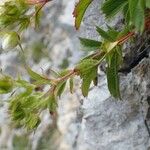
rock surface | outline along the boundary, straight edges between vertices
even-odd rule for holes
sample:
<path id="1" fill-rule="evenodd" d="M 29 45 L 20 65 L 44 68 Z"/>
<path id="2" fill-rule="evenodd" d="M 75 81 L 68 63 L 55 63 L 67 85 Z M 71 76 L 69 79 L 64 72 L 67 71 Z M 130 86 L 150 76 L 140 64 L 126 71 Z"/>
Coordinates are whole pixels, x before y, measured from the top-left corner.
<path id="1" fill-rule="evenodd" d="M 105 77 L 99 77 L 103 78 L 100 83 L 99 87 L 92 89 L 90 93 L 88 98 L 84 100 L 83 107 L 83 116 L 82 125 L 84 128 L 82 132 L 84 135 L 84 140 L 87 145 L 87 150 L 93 149 L 100 150 L 147 150 L 150 145 L 150 141 L 148 132 L 144 122 L 145 116 L 147 109 L 148 104 L 147 103 L 147 99 L 149 96 L 150 86 L 149 88 L 150 82 L 149 78 L 150 72 L 150 67 L 148 67 L 150 64 L 150 58 L 145 59 L 135 68 L 126 76 L 122 76 L 121 79 L 122 97 L 122 101 L 118 101 L 111 98 L 108 91 Z M 78 148 L 81 149 L 83 148 Z"/>

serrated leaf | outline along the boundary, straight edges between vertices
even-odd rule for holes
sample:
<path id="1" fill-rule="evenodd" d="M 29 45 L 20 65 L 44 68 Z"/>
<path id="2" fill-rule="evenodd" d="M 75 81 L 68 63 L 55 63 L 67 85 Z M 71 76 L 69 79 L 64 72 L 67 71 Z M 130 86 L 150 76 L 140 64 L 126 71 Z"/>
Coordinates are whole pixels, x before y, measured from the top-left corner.
<path id="1" fill-rule="evenodd" d="M 56 95 L 55 97 L 54 93 L 50 93 L 52 94 L 48 96 L 50 97 L 47 98 L 48 108 L 50 112 L 56 112 L 56 109 L 58 105 L 57 104 Z"/>
<path id="2" fill-rule="evenodd" d="M 17 86 L 23 88 L 25 88 L 27 93 L 30 94 L 31 94 L 34 89 L 35 89 L 35 85 L 32 84 L 26 81 L 19 78 L 18 78 L 15 83 L 16 85 Z"/>
<path id="3" fill-rule="evenodd" d="M 122 10 L 123 7 L 127 4 L 128 0 L 107 0 L 102 6 L 102 10 L 104 14 L 105 14 L 107 18 L 109 18 L 115 15 L 121 10 Z"/>
<path id="4" fill-rule="evenodd" d="M 41 121 L 38 115 L 34 114 L 30 114 L 26 120 L 26 126 L 28 130 L 31 130 L 37 128 Z"/>
<path id="5" fill-rule="evenodd" d="M 53 70 L 54 69 L 49 69 L 50 73 L 50 76 L 57 78 L 60 77 L 60 74 Z"/>
<path id="6" fill-rule="evenodd" d="M 40 22 L 40 20 L 42 12 L 41 10 L 42 6 L 41 5 L 39 6 L 35 6 L 35 19 L 34 17 L 35 21 L 35 28 L 39 28 Z"/>
<path id="7" fill-rule="evenodd" d="M 64 83 L 64 80 L 61 84 L 60 82 L 58 86 L 57 84 L 57 96 L 59 96 L 60 97 L 64 91 L 65 90 L 66 82 L 66 80 Z"/>
<path id="8" fill-rule="evenodd" d="M 113 42 L 116 40 L 112 38 L 109 34 L 110 33 L 108 33 L 102 29 L 97 26 L 96 29 L 96 31 L 100 34 L 98 35 L 103 36 L 101 37 L 108 41 Z"/>
<path id="9" fill-rule="evenodd" d="M 98 61 L 93 59 L 85 59 L 81 61 L 80 61 L 75 68 L 75 71 L 76 69 L 81 77 L 90 72 L 93 67 L 97 66 Z"/>
<path id="10" fill-rule="evenodd" d="M 70 89 L 70 93 L 73 93 L 74 82 L 72 77 L 71 79 L 70 77 L 69 83 Z"/>
<path id="11" fill-rule="evenodd" d="M 114 98 L 121 98 L 120 93 L 119 82 L 118 69 L 119 65 L 119 61 L 120 61 L 118 53 L 115 51 L 114 51 L 111 58 L 111 61 L 108 66 L 106 71 L 107 75 L 107 78 L 108 88 L 111 94 Z"/>
<path id="12" fill-rule="evenodd" d="M 91 51 L 99 49 L 101 45 L 101 42 L 100 41 L 90 40 L 92 39 L 82 38 L 81 37 L 79 38 L 81 45 L 84 47 L 82 48 L 88 51 Z"/>
<path id="13" fill-rule="evenodd" d="M 108 31 L 107 31 L 109 35 L 110 35 L 112 39 L 116 40 L 116 39 L 118 35 L 120 33 L 113 28 L 108 25 L 107 24 Z"/>
<path id="14" fill-rule="evenodd" d="M 126 24 L 126 26 L 130 26 L 131 25 L 130 22 L 130 14 L 129 7 L 129 3 L 128 3 L 124 6 L 123 11 L 123 13 Z"/>
<path id="15" fill-rule="evenodd" d="M 35 72 L 27 66 L 26 69 L 28 73 L 32 79 L 36 80 L 38 80 L 34 83 L 38 85 L 41 84 L 43 84 L 48 83 L 46 84 L 51 84 L 51 80 L 49 79 L 47 79 L 39 74 Z"/>
<path id="16" fill-rule="evenodd" d="M 2 75 L 0 77 L 0 94 L 5 94 L 9 93 L 13 90 L 14 84 L 14 82 L 11 77 Z"/>
<path id="17" fill-rule="evenodd" d="M 82 85 L 81 87 L 83 96 L 86 97 L 88 94 L 91 82 L 93 82 L 89 79 L 83 78 Z"/>
<path id="18" fill-rule="evenodd" d="M 79 73 L 77 74 L 81 77 L 82 81 L 82 85 L 81 87 L 83 96 L 86 97 L 88 94 L 91 82 L 96 78 L 97 74 L 97 65 L 98 61 L 93 59 L 85 59 L 81 61 L 75 68 L 75 70 Z"/>
<path id="19" fill-rule="evenodd" d="M 79 0 L 79 1 L 75 7 L 73 14 L 75 18 L 75 28 L 78 30 L 81 24 L 81 22 L 85 13 L 86 10 L 93 0 Z"/>
<path id="20" fill-rule="evenodd" d="M 26 17 L 27 18 L 22 18 L 19 25 L 19 32 L 23 31 L 23 30 L 27 29 L 30 23 L 30 18 Z"/>
<path id="21" fill-rule="evenodd" d="M 82 82 L 82 86 L 81 87 L 83 96 L 86 97 L 88 94 L 91 83 L 96 77 L 97 75 L 97 67 L 93 68 L 88 70 L 90 71 L 83 76 L 81 77 L 83 78 Z"/>
<path id="22" fill-rule="evenodd" d="M 144 30 L 145 16 L 145 12 L 144 7 L 142 1 L 144 0 L 139 0 L 137 7 L 135 11 L 134 22 L 135 20 L 135 26 L 138 32 L 139 31 L 142 33 Z"/>
<path id="23" fill-rule="evenodd" d="M 135 26 L 136 30 L 141 32 L 142 33 L 144 29 L 145 15 L 145 10 L 143 9 L 145 9 L 143 4 L 143 0 L 136 0 L 132 1 L 134 0 L 129 0 L 129 7 L 131 22 Z"/>

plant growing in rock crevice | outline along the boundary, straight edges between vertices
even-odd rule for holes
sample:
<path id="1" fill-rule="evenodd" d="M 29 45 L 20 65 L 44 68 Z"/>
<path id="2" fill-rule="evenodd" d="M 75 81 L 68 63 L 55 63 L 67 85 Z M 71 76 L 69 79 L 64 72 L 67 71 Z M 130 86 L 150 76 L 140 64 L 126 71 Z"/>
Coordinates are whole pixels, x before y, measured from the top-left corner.
<path id="1" fill-rule="evenodd" d="M 13 92 L 13 93 L 9 101 L 9 111 L 12 119 L 18 127 L 25 126 L 29 129 L 34 129 L 39 125 L 40 121 L 39 116 L 42 110 L 49 109 L 51 114 L 56 111 L 57 105 L 57 101 L 58 97 L 60 97 L 64 90 L 67 82 L 69 82 L 70 92 L 73 93 L 74 79 L 75 76 L 80 76 L 82 81 L 81 86 L 82 93 L 85 98 L 88 94 L 89 89 L 92 82 L 97 86 L 97 70 L 99 66 L 104 60 L 107 64 L 106 72 L 108 84 L 108 88 L 112 96 L 117 99 L 121 99 L 119 84 L 119 80 L 118 71 L 122 62 L 122 48 L 123 44 L 136 34 L 141 34 L 145 31 L 150 30 L 150 2 L 143 0 L 107 0 L 101 8 L 107 19 L 115 16 L 119 12 L 123 13 L 125 22 L 123 27 L 121 31 L 116 31 L 113 27 L 107 26 L 109 30 L 105 31 L 99 27 L 96 27 L 96 30 L 102 38 L 101 42 L 90 39 L 83 38 L 79 38 L 82 45 L 88 49 L 89 51 L 93 51 L 93 53 L 84 58 L 71 70 L 65 70 L 58 72 L 51 70 L 53 74 L 51 77 L 44 76 L 37 73 L 30 69 L 27 64 L 25 60 L 25 67 L 27 71 L 30 76 L 34 81 L 32 84 L 24 80 L 19 77 L 16 79 L 2 74 L 0 78 L 0 93 L 6 94 L 7 93 Z M 1 32 L 1 36 L 3 40 L 3 48 L 14 48 L 18 45 L 21 49 L 23 51 L 20 40 L 20 34 L 32 25 L 37 28 L 39 24 L 42 9 L 45 4 L 51 0 L 26 0 L 28 1 L 20 0 L 10 0 L 9 2 L 5 2 L 4 4 L 0 6 L 0 29 L 4 32 Z M 75 28 L 79 29 L 81 22 L 85 12 L 88 7 L 92 2 L 92 0 L 80 0 L 76 5 L 73 14 L 75 18 Z M 44 85 L 49 85 L 50 87 L 47 92 L 38 92 L 34 89 Z M 20 91 L 22 92 L 16 92 L 17 87 Z"/>

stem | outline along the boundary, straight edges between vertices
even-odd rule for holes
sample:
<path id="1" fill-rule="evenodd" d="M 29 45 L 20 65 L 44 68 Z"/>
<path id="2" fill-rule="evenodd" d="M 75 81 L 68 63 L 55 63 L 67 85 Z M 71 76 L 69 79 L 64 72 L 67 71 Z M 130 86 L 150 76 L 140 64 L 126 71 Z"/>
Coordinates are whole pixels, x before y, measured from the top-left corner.
<path id="1" fill-rule="evenodd" d="M 62 81 L 66 80 L 72 76 L 75 75 L 77 75 L 78 70 L 72 69 L 74 70 L 70 70 L 70 72 L 66 75 L 55 80 L 53 80 L 55 84 L 56 85 Z M 111 50 L 107 53 L 106 53 L 102 51 L 103 52 L 97 52 L 93 55 L 91 57 L 92 59 L 96 58 L 100 56 L 102 56 L 102 58 L 94 65 L 96 66 L 100 64 L 105 58 L 106 56 L 110 54 L 113 50 L 114 49 Z M 130 32 L 125 36 L 123 37 L 118 40 L 118 45 L 120 45 L 127 41 L 128 39 L 134 35 L 136 34 L 134 32 Z"/>
<path id="2" fill-rule="evenodd" d="M 125 36 L 123 37 L 118 40 L 118 45 L 121 45 L 125 42 L 131 37 L 136 34 L 134 33 L 136 32 L 130 32 Z"/>
<path id="3" fill-rule="evenodd" d="M 71 71 L 66 75 L 55 80 L 53 81 L 57 84 L 62 81 L 66 80 L 77 73 L 77 72 L 74 68 L 73 70 L 69 70 Z"/>

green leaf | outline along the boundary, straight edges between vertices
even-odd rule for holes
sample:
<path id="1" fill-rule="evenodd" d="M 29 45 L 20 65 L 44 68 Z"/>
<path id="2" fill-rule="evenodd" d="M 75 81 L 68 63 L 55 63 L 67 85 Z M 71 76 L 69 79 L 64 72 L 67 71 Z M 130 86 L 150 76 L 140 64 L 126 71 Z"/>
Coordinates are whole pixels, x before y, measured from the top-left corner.
<path id="1" fill-rule="evenodd" d="M 57 85 L 57 96 L 61 97 L 61 96 L 65 89 L 66 84 L 66 80 L 64 83 L 64 81 L 58 84 L 60 85 Z"/>
<path id="2" fill-rule="evenodd" d="M 56 109 L 58 105 L 57 104 L 56 95 L 55 97 L 54 93 L 51 93 L 47 99 L 48 107 L 49 111 L 52 112 L 56 112 Z"/>
<path id="3" fill-rule="evenodd" d="M 85 50 L 91 51 L 99 49 L 101 45 L 101 42 L 100 41 L 90 40 L 92 39 L 82 38 L 80 37 L 79 39 L 81 44 L 82 44 L 84 50 L 85 47 Z"/>
<path id="4" fill-rule="evenodd" d="M 82 82 L 82 86 L 81 87 L 83 96 L 86 97 L 88 94 L 91 83 L 97 76 L 97 67 L 95 67 L 91 69 L 88 70 L 90 71 L 83 76 L 81 77 L 83 78 Z"/>
<path id="5" fill-rule="evenodd" d="M 98 61 L 93 59 L 85 59 L 81 61 L 75 68 L 75 70 L 79 73 L 77 74 L 81 77 L 82 81 L 82 85 L 81 87 L 83 96 L 86 97 L 88 94 L 91 82 L 96 78 L 97 74 L 97 65 Z"/>
<path id="6" fill-rule="evenodd" d="M 148 0 L 146 0 L 146 7 L 149 8 L 150 8 L 150 1 Z"/>
<path id="7" fill-rule="evenodd" d="M 5 49 L 13 49 L 19 44 L 20 40 L 20 38 L 17 32 L 11 31 L 10 32 L 6 32 L 3 38 L 2 43 L 2 48 Z"/>
<path id="8" fill-rule="evenodd" d="M 29 17 L 25 17 L 20 20 L 19 28 L 19 32 L 23 31 L 23 30 L 27 29 L 30 24 L 30 18 Z"/>
<path id="9" fill-rule="evenodd" d="M 14 82 L 11 77 L 2 75 L 0 77 L 0 94 L 5 94 L 9 93 L 13 90 L 14 84 Z"/>
<path id="10" fill-rule="evenodd" d="M 35 28 L 39 28 L 41 15 L 42 13 L 41 9 L 41 5 L 39 6 L 35 6 L 35 19 L 34 17 L 35 21 Z"/>
<path id="11" fill-rule="evenodd" d="M 76 29 L 80 29 L 79 28 L 81 24 L 81 22 L 85 13 L 86 10 L 93 0 L 79 0 L 79 1 L 76 6 L 74 10 L 73 14 L 75 18 L 75 25 Z"/>
<path id="12" fill-rule="evenodd" d="M 117 46 L 118 42 L 118 41 L 114 42 L 104 42 L 103 45 L 104 50 L 108 53 Z"/>
<path id="13" fill-rule="evenodd" d="M 31 130 L 37 128 L 41 121 L 38 115 L 34 114 L 30 114 L 26 120 L 26 126 L 28 130 Z"/>
<path id="14" fill-rule="evenodd" d="M 110 33 L 108 33 L 102 29 L 97 26 L 96 29 L 96 31 L 101 35 L 99 36 L 103 36 L 101 37 L 108 41 L 113 42 L 116 40 L 112 38 L 109 34 Z"/>
<path id="15" fill-rule="evenodd" d="M 90 73 L 91 69 L 95 67 L 96 66 L 97 66 L 98 61 L 90 58 L 89 59 L 85 59 L 79 62 L 75 68 L 75 71 L 76 69 L 81 77 L 88 73 Z"/>
<path id="16" fill-rule="evenodd" d="M 30 94 L 31 94 L 34 89 L 35 89 L 35 85 L 32 84 L 26 81 L 19 78 L 18 78 L 15 83 L 17 87 L 25 88 L 27 93 Z"/>
<path id="17" fill-rule="evenodd" d="M 131 24 L 130 19 L 130 14 L 129 7 L 129 3 L 128 3 L 124 6 L 123 11 L 123 13 L 125 21 L 125 23 L 126 27 L 131 25 L 130 22 Z"/>
<path id="18" fill-rule="evenodd" d="M 29 93 L 25 91 L 25 92 L 20 93 L 16 95 L 15 93 L 10 99 L 9 106 L 9 111 L 11 118 L 15 123 L 18 127 L 27 127 L 28 129 L 32 129 L 36 128 L 39 124 L 40 122 L 39 113 L 43 108 L 43 103 L 41 103 L 41 98 L 43 94 L 44 93 L 39 92 Z M 44 100 L 43 102 L 45 102 Z"/>
<path id="19" fill-rule="evenodd" d="M 135 27 L 137 31 L 140 31 L 142 33 L 144 29 L 145 15 L 145 8 L 143 2 L 143 0 L 136 0 L 132 1 L 134 0 L 129 0 L 129 6 L 131 21 Z"/>
<path id="20" fill-rule="evenodd" d="M 107 18 L 109 18 L 115 15 L 121 10 L 122 10 L 123 7 L 127 4 L 128 0 L 107 0 L 102 6 L 102 10 L 104 14 L 105 14 Z"/>
<path id="21" fill-rule="evenodd" d="M 88 94 L 91 82 L 93 82 L 89 79 L 85 78 L 83 78 L 82 85 L 81 87 L 83 96 L 86 97 Z"/>
<path id="22" fill-rule="evenodd" d="M 73 92 L 74 83 L 73 78 L 70 78 L 69 82 L 70 88 L 70 93 L 74 93 Z"/>
<path id="23" fill-rule="evenodd" d="M 119 81 L 118 70 L 120 59 L 118 54 L 115 50 L 112 54 L 111 59 L 110 57 L 111 61 L 109 63 L 106 71 L 107 75 L 108 88 L 111 94 L 114 98 L 121 98 L 119 85 Z"/>
<path id="24" fill-rule="evenodd" d="M 49 84 L 52 84 L 52 81 L 49 79 L 44 77 L 37 73 L 32 70 L 27 66 L 26 69 L 28 73 L 32 79 L 36 80 L 38 80 L 34 83 L 38 85 L 41 84 L 47 84 L 45 83 Z"/>
<path id="25" fill-rule="evenodd" d="M 55 78 L 61 77 L 60 76 L 60 74 L 53 70 L 54 69 L 49 69 L 50 75 L 51 76 Z"/>
<path id="26" fill-rule="evenodd" d="M 109 35 L 110 35 L 112 39 L 116 40 L 116 39 L 118 35 L 120 33 L 113 28 L 108 25 L 107 24 L 108 31 L 107 31 Z"/>

